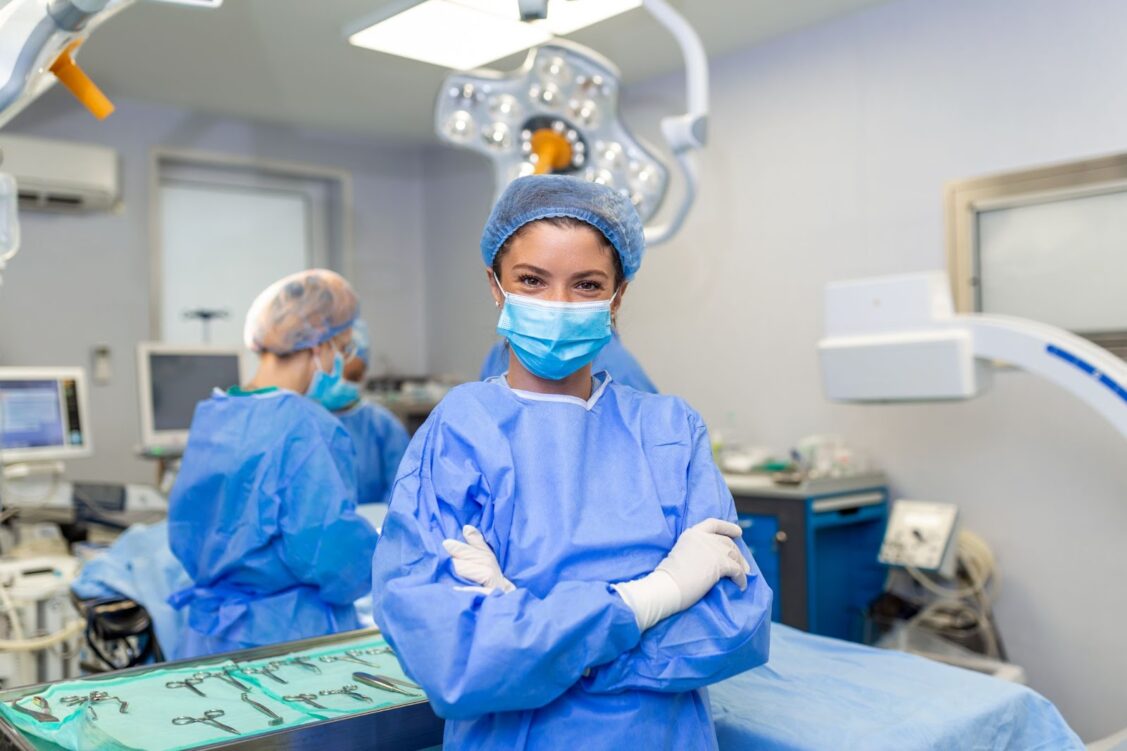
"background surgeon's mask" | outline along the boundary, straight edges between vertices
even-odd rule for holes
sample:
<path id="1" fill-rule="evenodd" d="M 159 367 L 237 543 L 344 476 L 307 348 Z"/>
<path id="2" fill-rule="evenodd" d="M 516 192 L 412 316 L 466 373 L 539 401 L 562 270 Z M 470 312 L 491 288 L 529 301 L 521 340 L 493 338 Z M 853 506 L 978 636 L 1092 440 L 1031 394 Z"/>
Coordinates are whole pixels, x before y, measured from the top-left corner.
<path id="1" fill-rule="evenodd" d="M 585 302 L 565 302 L 549 301 L 508 293 L 501 289 L 505 299 L 497 328 L 498 333 L 506 338 L 520 362 L 533 374 L 546 380 L 561 380 L 593 361 L 596 355 L 612 338 L 612 305 L 617 293 L 609 299 Z"/>
<path id="2" fill-rule="evenodd" d="M 334 355 L 332 372 L 326 373 L 322 368 L 320 358 L 314 354 L 315 372 L 305 395 L 321 404 L 331 411 L 337 411 L 349 406 L 359 399 L 360 394 L 358 385 L 344 379 L 343 374 L 345 357 L 337 351 Z"/>

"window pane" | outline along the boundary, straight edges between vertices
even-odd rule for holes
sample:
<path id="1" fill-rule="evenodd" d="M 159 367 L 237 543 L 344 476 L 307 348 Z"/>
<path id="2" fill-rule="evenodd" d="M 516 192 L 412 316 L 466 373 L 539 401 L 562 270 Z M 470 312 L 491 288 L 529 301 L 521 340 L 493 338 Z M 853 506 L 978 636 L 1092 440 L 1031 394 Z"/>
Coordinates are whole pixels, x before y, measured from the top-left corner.
<path id="1" fill-rule="evenodd" d="M 1127 330 L 1127 192 L 1117 192 L 980 212 L 977 217 L 981 311 L 1025 317 L 1085 334 Z"/>

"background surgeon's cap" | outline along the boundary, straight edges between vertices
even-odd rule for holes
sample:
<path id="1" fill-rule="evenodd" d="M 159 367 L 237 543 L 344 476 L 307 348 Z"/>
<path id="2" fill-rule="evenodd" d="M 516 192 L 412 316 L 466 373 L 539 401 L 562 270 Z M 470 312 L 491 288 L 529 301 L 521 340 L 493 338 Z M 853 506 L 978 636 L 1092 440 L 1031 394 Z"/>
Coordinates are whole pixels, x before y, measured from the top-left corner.
<path id="1" fill-rule="evenodd" d="M 336 272 L 323 269 L 311 269 L 285 277 L 270 285 L 256 298 L 247 314 L 244 330 L 244 343 L 250 350 L 284 355 L 311 348 L 336 336 L 352 326 L 358 314 L 357 298 L 350 284 Z"/>
<path id="2" fill-rule="evenodd" d="M 486 265 L 490 266 L 501 247 L 518 229 L 531 222 L 544 218 L 566 216 L 585 222 L 601 232 L 619 254 L 626 280 L 632 279 L 640 266 L 645 247 L 643 223 L 631 201 L 612 188 L 573 177 L 558 175 L 532 175 L 518 178 L 510 183 L 494 207 L 485 227 L 481 243 L 481 252 Z"/>
<path id="3" fill-rule="evenodd" d="M 354 350 L 354 357 L 360 360 L 366 365 L 370 365 L 370 339 L 368 327 L 364 319 L 357 318 L 352 327 L 352 332 L 351 343 Z"/>

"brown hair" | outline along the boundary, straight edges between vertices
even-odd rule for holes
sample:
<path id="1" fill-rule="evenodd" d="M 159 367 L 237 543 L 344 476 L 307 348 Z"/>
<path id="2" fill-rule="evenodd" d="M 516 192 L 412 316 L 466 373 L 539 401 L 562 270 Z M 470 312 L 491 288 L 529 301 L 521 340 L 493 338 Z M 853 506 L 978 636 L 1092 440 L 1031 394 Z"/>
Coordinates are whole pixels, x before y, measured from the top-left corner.
<path id="1" fill-rule="evenodd" d="M 587 228 L 595 232 L 603 248 L 610 251 L 614 270 L 614 286 L 616 290 L 626 281 L 621 259 L 617 251 L 604 234 L 591 224 L 570 216 L 552 216 L 535 220 L 521 226 L 507 238 L 493 258 L 492 267 L 493 273 L 499 284 L 501 280 L 501 260 L 510 249 L 513 242 L 529 227 L 535 224 L 544 223 L 562 229 Z"/>

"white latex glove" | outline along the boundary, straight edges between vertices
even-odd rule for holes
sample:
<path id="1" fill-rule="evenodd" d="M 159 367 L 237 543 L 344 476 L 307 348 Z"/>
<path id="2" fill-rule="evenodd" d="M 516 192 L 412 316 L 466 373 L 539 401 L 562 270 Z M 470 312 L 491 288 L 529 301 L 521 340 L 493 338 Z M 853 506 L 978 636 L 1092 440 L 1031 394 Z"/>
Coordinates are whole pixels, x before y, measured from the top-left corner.
<path id="1" fill-rule="evenodd" d="M 516 587 L 504 577 L 497 558 L 479 530 L 471 525 L 465 525 L 462 531 L 466 542 L 449 539 L 443 541 L 443 547 L 452 558 L 455 572 L 459 577 L 488 589 L 498 589 L 506 593 L 513 591 Z"/>
<path id="2" fill-rule="evenodd" d="M 731 578 L 743 592 L 746 588 L 750 565 L 740 552 L 733 540 L 741 537 L 742 531 L 738 525 L 718 519 L 710 518 L 686 530 L 679 538 L 671 551 L 652 573 L 640 579 L 612 585 L 635 614 L 640 630 L 644 631 L 666 618 L 690 607 L 702 598 L 723 578 Z"/>

